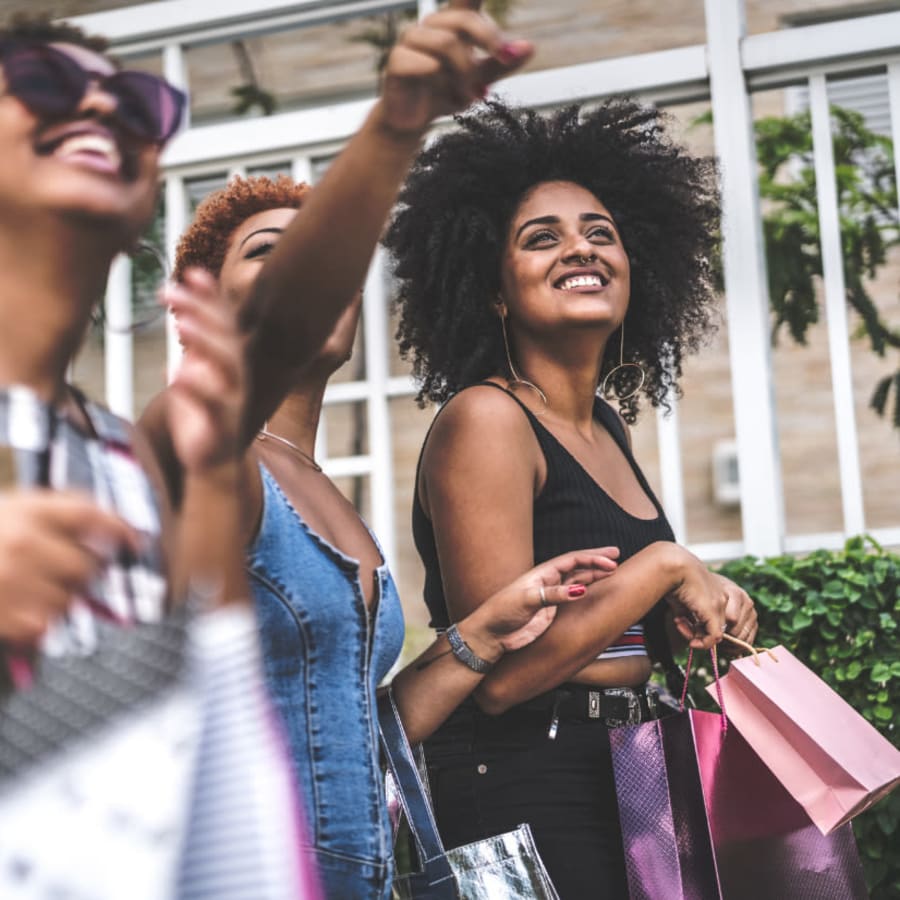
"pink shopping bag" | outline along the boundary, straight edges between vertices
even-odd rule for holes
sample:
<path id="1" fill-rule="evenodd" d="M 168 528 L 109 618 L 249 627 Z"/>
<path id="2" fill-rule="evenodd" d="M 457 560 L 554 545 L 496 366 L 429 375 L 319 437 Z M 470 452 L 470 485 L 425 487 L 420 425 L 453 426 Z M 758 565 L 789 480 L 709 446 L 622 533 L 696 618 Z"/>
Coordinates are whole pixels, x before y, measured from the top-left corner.
<path id="1" fill-rule="evenodd" d="M 735 660 L 720 683 L 729 720 L 802 808 L 825 836 L 876 802 L 900 784 L 900 752 L 826 684 L 781 645 L 766 654 Z"/>
<path id="2" fill-rule="evenodd" d="M 735 728 L 723 729 L 720 715 L 692 710 L 659 720 L 609 731 L 630 900 L 759 900 L 765 898 L 800 900 L 863 900 L 868 896 L 854 838 L 849 824 L 824 837 Z"/>

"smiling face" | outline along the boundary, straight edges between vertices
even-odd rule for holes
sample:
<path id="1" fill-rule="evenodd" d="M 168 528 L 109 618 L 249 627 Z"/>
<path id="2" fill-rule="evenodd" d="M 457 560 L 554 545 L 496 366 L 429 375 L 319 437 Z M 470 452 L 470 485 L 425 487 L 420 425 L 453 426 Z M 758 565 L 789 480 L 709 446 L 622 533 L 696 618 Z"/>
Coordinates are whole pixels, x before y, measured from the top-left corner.
<path id="1" fill-rule="evenodd" d="M 630 291 L 630 273 L 629 262 L 615 223 L 609 211 L 591 192 L 571 182 L 554 181 L 537 184 L 523 199 L 511 220 L 502 265 L 501 282 L 502 298 L 509 310 L 511 326 L 522 328 L 535 334 L 573 325 L 604 325 L 607 335 L 624 320 Z"/>
<path id="2" fill-rule="evenodd" d="M 110 227 L 110 233 L 125 246 L 141 232 L 154 213 L 157 190 L 159 145 L 132 138 L 119 127 L 115 115 L 117 99 L 91 84 L 75 111 L 63 119 L 41 116 L 5 90 L 5 81 L 0 68 L 0 173 L 0 219 L 15 211 L 20 215 L 33 212 L 53 213 Z M 72 44 L 51 44 L 53 48 L 69 57 L 84 69 L 101 76 L 114 72 L 114 65 L 100 53 Z"/>

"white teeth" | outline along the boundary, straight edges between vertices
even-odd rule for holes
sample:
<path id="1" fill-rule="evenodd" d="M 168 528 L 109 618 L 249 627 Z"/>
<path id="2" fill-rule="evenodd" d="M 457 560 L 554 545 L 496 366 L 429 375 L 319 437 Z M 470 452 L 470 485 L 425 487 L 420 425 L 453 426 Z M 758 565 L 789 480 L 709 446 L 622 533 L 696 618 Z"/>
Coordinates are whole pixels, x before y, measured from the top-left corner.
<path id="1" fill-rule="evenodd" d="M 120 164 L 120 154 L 114 141 L 105 135 L 93 134 L 77 134 L 65 139 L 55 151 L 55 155 L 64 158 L 80 152 L 94 153 L 103 156 L 116 166 Z"/>
<path id="2" fill-rule="evenodd" d="M 568 290 L 579 287 L 588 286 L 597 286 L 602 287 L 604 284 L 603 280 L 597 275 L 579 275 L 565 279 L 560 285 L 561 290 Z"/>

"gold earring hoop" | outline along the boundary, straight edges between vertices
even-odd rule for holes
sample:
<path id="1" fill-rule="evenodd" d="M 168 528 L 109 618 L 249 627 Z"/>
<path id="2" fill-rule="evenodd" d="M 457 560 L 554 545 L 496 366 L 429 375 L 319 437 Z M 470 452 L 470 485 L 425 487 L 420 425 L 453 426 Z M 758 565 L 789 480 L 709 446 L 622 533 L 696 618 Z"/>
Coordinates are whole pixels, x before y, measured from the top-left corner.
<path id="1" fill-rule="evenodd" d="M 511 389 L 514 393 L 516 386 L 523 386 L 528 388 L 535 392 L 541 399 L 545 407 L 535 415 L 542 416 L 550 406 L 545 393 L 534 383 L 520 376 L 512 361 L 506 326 L 506 316 L 500 313 L 501 330 L 508 368 L 511 376 L 508 380 Z"/>
<path id="2" fill-rule="evenodd" d="M 646 380 L 646 370 L 638 363 L 624 361 L 624 320 L 620 328 L 620 362 L 608 372 L 601 382 L 599 390 L 602 396 L 606 398 L 610 396 L 609 385 L 613 376 L 626 370 L 637 370 L 640 374 L 640 378 L 636 386 L 627 393 L 620 393 L 614 390 L 613 395 L 620 401 L 628 400 L 640 391 Z"/>

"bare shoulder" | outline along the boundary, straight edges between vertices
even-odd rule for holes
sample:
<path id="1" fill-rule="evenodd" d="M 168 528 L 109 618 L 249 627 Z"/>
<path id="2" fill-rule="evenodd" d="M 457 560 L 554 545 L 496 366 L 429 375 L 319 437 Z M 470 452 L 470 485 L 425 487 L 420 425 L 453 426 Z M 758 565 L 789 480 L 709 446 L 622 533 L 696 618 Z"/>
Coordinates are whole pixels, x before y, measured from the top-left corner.
<path id="1" fill-rule="evenodd" d="M 545 463 L 537 439 L 525 413 L 516 400 L 503 390 L 485 385 L 472 386 L 451 398 L 440 412 L 429 436 L 423 453 L 420 483 L 420 499 L 427 511 L 429 489 L 456 491 L 462 486 L 468 491 L 501 491 L 504 484 L 516 491 L 528 484 L 528 497 L 540 490 L 546 475 Z"/>
<path id="2" fill-rule="evenodd" d="M 504 390 L 487 385 L 475 385 L 459 393 L 450 399 L 440 411 L 429 438 L 429 444 L 441 445 L 447 442 L 473 440 L 490 445 L 497 443 L 504 444 L 519 443 L 523 437 L 532 434 L 532 428 L 523 410 L 517 401 Z"/>

